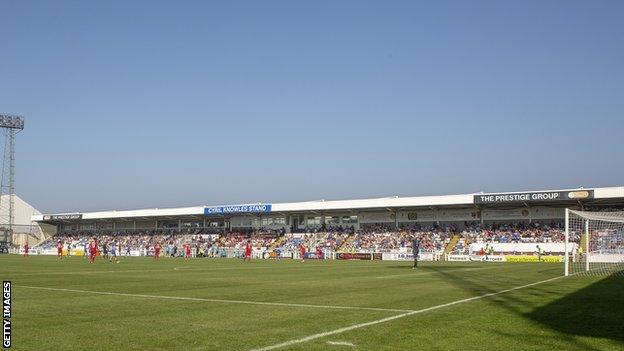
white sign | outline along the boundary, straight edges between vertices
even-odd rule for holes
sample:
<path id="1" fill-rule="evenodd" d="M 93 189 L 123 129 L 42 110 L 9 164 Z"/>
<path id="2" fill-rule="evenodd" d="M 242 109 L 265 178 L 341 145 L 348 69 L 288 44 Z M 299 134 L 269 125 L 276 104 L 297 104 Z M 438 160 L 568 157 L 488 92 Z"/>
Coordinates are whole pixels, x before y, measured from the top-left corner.
<path id="1" fill-rule="evenodd" d="M 447 261 L 454 261 L 458 262 L 463 261 L 463 262 L 470 261 L 470 256 L 466 255 L 447 255 Z"/>
<path id="2" fill-rule="evenodd" d="M 493 262 L 504 262 L 505 260 L 505 256 L 501 255 L 471 255 L 470 258 L 471 261 Z"/>
<path id="3" fill-rule="evenodd" d="M 412 253 L 391 252 L 389 253 L 382 253 L 382 260 L 399 261 L 413 261 L 414 257 Z M 430 252 L 419 253 L 418 261 L 434 261 L 434 254 Z"/>
<path id="4" fill-rule="evenodd" d="M 360 223 L 382 223 L 395 222 L 394 213 L 387 211 L 383 212 L 360 212 L 358 215 L 358 219 Z"/>

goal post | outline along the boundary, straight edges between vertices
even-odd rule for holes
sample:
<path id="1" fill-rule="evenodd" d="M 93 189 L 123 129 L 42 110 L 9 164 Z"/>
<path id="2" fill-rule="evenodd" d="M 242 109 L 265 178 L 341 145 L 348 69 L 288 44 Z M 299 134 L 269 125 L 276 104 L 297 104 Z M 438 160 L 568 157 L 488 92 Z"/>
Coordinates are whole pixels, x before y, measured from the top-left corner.
<path id="1" fill-rule="evenodd" d="M 566 276 L 574 274 L 600 275 L 619 273 L 624 273 L 624 211 L 606 211 L 602 212 L 580 211 L 565 209 L 565 249 L 564 272 Z"/>
<path id="2" fill-rule="evenodd" d="M 565 235 L 564 256 L 564 272 L 565 276 L 569 276 L 569 260 L 570 253 L 569 226 L 569 219 L 570 211 L 567 207 L 565 210 Z"/>

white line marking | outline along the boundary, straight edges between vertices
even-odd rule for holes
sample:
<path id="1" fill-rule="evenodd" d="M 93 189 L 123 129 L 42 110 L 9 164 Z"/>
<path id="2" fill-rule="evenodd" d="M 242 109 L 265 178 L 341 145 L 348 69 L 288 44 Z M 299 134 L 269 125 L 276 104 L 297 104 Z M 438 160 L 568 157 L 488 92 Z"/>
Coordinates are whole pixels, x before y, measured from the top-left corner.
<path id="1" fill-rule="evenodd" d="M 187 297 L 167 296 L 138 294 L 111 292 L 83 290 L 58 288 L 32 286 L 18 285 L 14 285 L 14 287 L 18 287 L 31 289 L 52 291 L 69 292 L 94 294 L 103 295 L 134 297 L 142 298 L 165 299 L 173 300 L 194 301 L 222 303 L 258 305 L 278 306 L 287 307 L 314 308 L 327 309 L 358 310 L 389 312 L 413 312 L 413 310 L 399 309 L 391 309 L 370 307 L 350 306 L 322 305 L 303 304 L 291 303 L 267 302 L 257 301 L 233 300 Z"/>
<path id="2" fill-rule="evenodd" d="M 237 270 L 264 269 L 273 270 L 280 266 L 273 265 L 271 266 L 251 266 L 229 267 L 211 267 L 193 266 L 175 267 L 166 269 L 128 270 L 87 271 L 64 271 L 52 272 L 48 271 L 28 272 L 2 272 L 2 274 L 6 274 L 23 276 L 36 275 L 72 275 L 112 273 L 135 273 L 155 272 L 186 271 L 203 272 L 227 270 Z M 294 267 L 290 266 L 283 266 L 289 270 L 308 269 L 315 269 L 319 268 L 326 269 L 330 269 L 335 266 L 310 266 L 298 266 Z M 349 266 L 349 268 L 384 267 L 377 265 L 362 265 L 360 266 Z M 334 267 L 343 268 L 340 266 L 336 266 Z"/>
<path id="3" fill-rule="evenodd" d="M 182 267 L 174 267 L 173 270 L 177 271 L 181 269 L 188 269 L 192 267 L 184 266 L 180 266 Z"/>
<path id="4" fill-rule="evenodd" d="M 330 345 L 345 346 L 355 347 L 354 343 L 346 342 L 327 341 L 326 343 Z"/>
<path id="5" fill-rule="evenodd" d="M 72 271 L 50 272 L 35 272 L 13 273 L 7 273 L 7 274 L 23 276 L 42 275 L 81 275 L 98 274 L 121 273 L 134 273 L 157 272 L 170 272 L 171 269 L 157 269 L 153 270 L 118 270 L 96 271 Z"/>
<path id="6" fill-rule="evenodd" d="M 253 351 L 268 351 L 301 343 L 317 339 L 328 336 L 342 333 L 356 329 L 387 322 L 413 315 L 427 312 L 455 305 L 480 299 L 505 293 L 512 291 L 521 289 L 552 281 L 563 278 L 565 276 L 558 276 L 556 277 L 504 290 L 455 301 L 448 303 L 434 306 L 401 314 L 369 322 L 352 325 L 334 330 L 311 335 L 309 336 L 280 343 L 252 350 Z"/>
<path id="7" fill-rule="evenodd" d="M 128 270 L 118 270 L 96 271 L 70 271 L 48 272 L 35 272 L 13 273 L 8 273 L 8 274 L 24 276 L 25 275 L 87 275 L 92 274 L 115 273 L 140 273 L 159 272 L 184 271 L 193 271 L 200 272 L 204 271 L 208 272 L 211 271 L 247 269 L 274 269 L 275 267 L 256 266 L 248 267 L 216 267 L 210 268 L 189 266 L 187 267 L 175 267 L 166 269 Z M 307 268 L 305 267 L 292 267 L 293 269 L 298 268 Z M 311 265 L 309 268 L 313 268 Z"/>
<path id="8" fill-rule="evenodd" d="M 440 270 L 414 270 L 410 273 L 397 274 L 391 275 L 380 276 L 374 277 L 378 279 L 383 279 L 396 277 L 407 276 L 422 276 L 434 274 L 443 274 L 449 272 L 453 272 L 457 271 L 466 272 L 480 270 L 484 270 L 504 268 L 509 266 L 499 265 L 501 266 L 482 267 L 464 268 L 460 268 Z"/>

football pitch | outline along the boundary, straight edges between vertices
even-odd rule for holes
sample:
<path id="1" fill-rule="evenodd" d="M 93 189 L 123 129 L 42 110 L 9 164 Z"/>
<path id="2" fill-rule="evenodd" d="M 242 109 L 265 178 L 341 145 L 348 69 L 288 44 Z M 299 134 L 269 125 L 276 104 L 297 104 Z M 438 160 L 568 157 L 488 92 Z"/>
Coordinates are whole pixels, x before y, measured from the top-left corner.
<path id="1" fill-rule="evenodd" d="M 231 259 L 182 259 L 122 258 L 118 265 L 100 259 L 91 266 L 81 256 L 61 260 L 48 256 L 25 258 L 3 254 L 0 258 L 0 278 L 12 281 L 12 349 L 21 350 L 338 350 L 624 350 L 624 276 L 578 277 L 562 278 L 562 265 L 549 263 L 465 263 L 427 262 L 412 270 L 409 262 L 367 261 L 279 261 L 257 260 L 247 262 Z"/>

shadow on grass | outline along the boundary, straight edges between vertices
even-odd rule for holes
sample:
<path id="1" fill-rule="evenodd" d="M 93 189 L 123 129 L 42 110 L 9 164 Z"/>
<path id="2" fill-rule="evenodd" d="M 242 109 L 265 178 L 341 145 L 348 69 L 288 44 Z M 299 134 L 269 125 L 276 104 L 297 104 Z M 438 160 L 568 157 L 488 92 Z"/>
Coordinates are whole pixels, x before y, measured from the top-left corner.
<path id="1" fill-rule="evenodd" d="M 474 265 L 467 264 L 463 265 L 436 266 L 424 264 L 420 261 L 418 268 L 419 270 L 424 271 L 439 271 L 450 270 L 455 271 L 463 269 L 474 269 Z M 392 265 L 384 266 L 384 268 L 391 269 L 398 269 L 408 271 L 412 270 L 413 262 L 411 261 L 405 261 L 406 263 L 399 265 Z"/>
<path id="2" fill-rule="evenodd" d="M 612 275 L 573 293 L 565 296 L 533 311 L 525 316 L 558 331 L 569 334 L 584 336 L 605 338 L 624 343 L 624 277 Z"/>
<path id="3" fill-rule="evenodd" d="M 624 325 L 622 317 L 624 313 L 624 276 L 609 276 L 590 285 L 562 297 L 560 291 L 551 287 L 540 285 L 531 287 L 527 297 L 517 294 L 501 294 L 488 298 L 489 303 L 504 309 L 510 313 L 527 318 L 559 332 L 574 336 L 594 337 L 609 339 L 620 343 L 624 342 Z M 453 285 L 470 292 L 476 296 L 495 292 L 501 289 L 494 289 L 486 283 L 487 279 L 477 279 L 473 276 L 466 276 L 464 273 L 431 267 L 438 275 Z M 572 337 L 564 340 L 557 338 L 559 342 L 567 343 L 572 349 L 597 350 L 594 346 L 576 338 Z M 526 307 L 535 304 L 530 297 L 537 297 L 554 300 L 550 303 L 527 312 Z M 535 342 L 543 342 L 545 337 L 541 335 L 535 335 Z M 522 337 L 532 339 L 532 335 L 522 334 Z M 508 331 L 505 336 L 514 337 Z M 565 279 L 578 279 L 576 276 Z"/>

